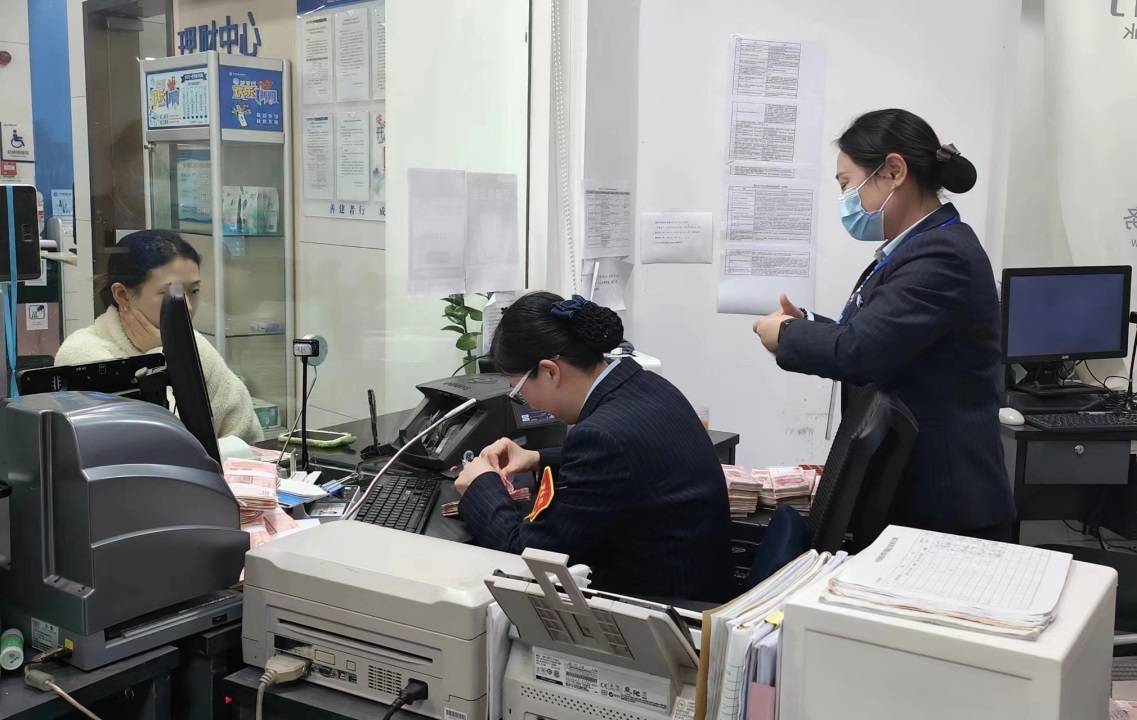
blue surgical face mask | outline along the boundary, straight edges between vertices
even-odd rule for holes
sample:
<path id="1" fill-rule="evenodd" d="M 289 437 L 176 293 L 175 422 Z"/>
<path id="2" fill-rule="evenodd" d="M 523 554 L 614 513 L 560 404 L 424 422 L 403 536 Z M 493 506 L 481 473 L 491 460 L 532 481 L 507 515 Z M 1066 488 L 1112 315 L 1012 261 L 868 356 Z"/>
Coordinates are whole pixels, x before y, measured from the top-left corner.
<path id="1" fill-rule="evenodd" d="M 883 212 L 894 191 L 889 193 L 879 210 L 871 212 L 865 210 L 862 203 L 859 190 L 879 171 L 883 164 L 877 168 L 859 185 L 843 193 L 838 200 L 842 223 L 849 234 L 855 239 L 868 242 L 880 243 L 884 242 L 884 231 Z"/>

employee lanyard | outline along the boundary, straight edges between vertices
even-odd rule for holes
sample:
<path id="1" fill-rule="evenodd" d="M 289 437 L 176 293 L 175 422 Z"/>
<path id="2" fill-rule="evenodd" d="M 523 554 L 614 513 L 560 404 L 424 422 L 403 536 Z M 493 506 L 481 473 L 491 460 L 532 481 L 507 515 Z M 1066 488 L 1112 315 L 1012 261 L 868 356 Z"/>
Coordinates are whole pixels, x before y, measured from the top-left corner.
<path id="1" fill-rule="evenodd" d="M 960 222 L 959 216 L 955 216 L 935 226 L 916 233 L 911 233 L 904 237 L 898 245 L 878 260 L 872 269 L 851 294 L 836 322 L 840 325 L 853 307 L 860 307 L 862 303 L 861 293 L 870 280 L 883 268 L 888 264 L 899 249 L 912 238 L 929 231 L 957 224 Z"/>

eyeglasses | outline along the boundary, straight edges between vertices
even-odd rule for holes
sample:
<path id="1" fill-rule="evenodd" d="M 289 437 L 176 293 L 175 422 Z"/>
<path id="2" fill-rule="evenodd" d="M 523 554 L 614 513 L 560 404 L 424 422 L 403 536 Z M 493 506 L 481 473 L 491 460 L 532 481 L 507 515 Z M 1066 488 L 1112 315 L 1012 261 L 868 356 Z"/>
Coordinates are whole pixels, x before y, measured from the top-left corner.
<path id="1" fill-rule="evenodd" d="M 522 388 L 531 376 L 539 367 L 535 366 L 523 374 L 520 381 L 509 392 L 508 397 L 511 401 L 520 405 L 527 405 L 527 402 L 521 393 Z M 555 361 L 561 358 L 559 353 L 548 359 L 551 361 Z"/>
<path id="2" fill-rule="evenodd" d="M 531 369 L 524 373 L 521 379 L 511 390 L 508 395 L 509 400 L 520 405 L 526 405 L 527 403 L 521 393 L 522 388 L 530 376 L 533 370 Z"/>

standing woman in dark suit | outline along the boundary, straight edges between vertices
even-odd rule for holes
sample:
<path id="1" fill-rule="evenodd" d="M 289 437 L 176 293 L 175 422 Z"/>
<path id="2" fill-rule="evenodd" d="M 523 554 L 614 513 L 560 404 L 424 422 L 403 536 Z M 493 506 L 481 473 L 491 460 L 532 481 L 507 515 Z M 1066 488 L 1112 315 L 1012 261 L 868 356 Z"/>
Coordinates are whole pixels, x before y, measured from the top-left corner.
<path id="1" fill-rule="evenodd" d="M 859 386 L 871 384 L 893 393 L 909 407 L 920 426 L 908 476 L 897 490 L 891 521 L 913 527 L 1009 541 L 1015 508 L 1003 461 L 998 417 L 1001 367 L 999 309 L 992 268 L 982 245 L 951 203 L 941 202 L 940 189 L 962 194 L 975 185 L 976 168 L 951 145 L 942 145 L 926 121 L 903 109 L 873 111 L 858 118 L 838 141 L 837 180 L 841 189 L 839 208 L 843 225 L 853 238 L 876 245 L 876 257 L 855 282 L 853 292 L 836 321 L 799 310 L 782 294 L 780 311 L 759 319 L 753 328 L 782 369 L 824 377 Z"/>
<path id="2" fill-rule="evenodd" d="M 460 512 L 475 540 L 484 547 L 517 553 L 528 547 L 559 552 L 591 567 L 593 587 L 623 594 L 715 601 L 726 599 L 730 582 L 729 507 L 722 469 L 708 435 L 688 401 L 672 384 L 626 357 L 607 364 L 604 355 L 623 339 L 623 325 L 617 313 L 577 296 L 570 300 L 540 291 L 520 298 L 505 311 L 492 343 L 492 359 L 513 385 L 512 395 L 535 409 L 549 412 L 572 426 L 561 449 L 527 451 L 508 438 L 495 442 L 465 466 L 455 485 L 462 496 Z M 503 476 L 552 468 L 538 487 L 532 512 L 520 513 L 503 486 Z"/>

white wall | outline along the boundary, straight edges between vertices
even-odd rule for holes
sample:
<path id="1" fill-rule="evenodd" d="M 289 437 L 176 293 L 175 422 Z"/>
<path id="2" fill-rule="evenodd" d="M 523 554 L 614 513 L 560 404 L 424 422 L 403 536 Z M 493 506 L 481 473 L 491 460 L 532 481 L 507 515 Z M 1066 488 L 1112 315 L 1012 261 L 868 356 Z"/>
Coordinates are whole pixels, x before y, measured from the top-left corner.
<path id="1" fill-rule="evenodd" d="M 638 86 L 607 89 L 605 94 L 638 93 L 637 152 L 634 179 L 638 189 L 637 211 L 713 211 L 718 234 L 724 202 L 721 185 L 726 137 L 728 42 L 731 33 L 824 42 L 828 55 L 823 132 L 822 179 L 834 176 L 834 140 L 859 113 L 882 107 L 904 107 L 928 119 L 944 142 L 954 142 L 979 168 L 980 181 L 972 192 L 953 200 L 981 238 L 988 239 L 988 218 L 1002 216 L 991 205 L 1004 202 L 998 168 L 1006 167 L 1006 80 L 1015 57 L 1020 8 L 1018 0 L 958 0 L 947 5 L 926 0 L 873 0 L 856 4 L 835 0 L 793 4 L 766 0 L 734 0 L 711 3 L 655 0 L 643 3 L 638 25 L 638 42 L 611 49 L 606 60 L 614 69 L 638 64 Z M 694 402 L 710 406 L 712 426 L 742 433 L 739 461 L 754 465 L 823 460 L 829 445 L 823 436 L 829 397 L 829 382 L 780 371 L 750 330 L 754 318 L 716 314 L 716 266 L 636 266 L 627 334 L 642 349 L 663 359 L 665 374 Z M 848 239 L 836 215 L 837 186 L 824 179 L 820 188 L 817 310 L 838 313 L 858 273 L 871 259 L 872 248 Z M 589 143 L 626 143 L 630 133 L 610 130 L 626 121 L 624 108 L 588 105 L 589 125 L 610 129 L 589 136 Z M 588 149 L 589 157 L 623 152 L 620 146 Z M 635 35 L 634 27 L 611 32 L 612 44 Z M 590 73 L 590 77 L 625 82 L 625 73 Z M 592 2 L 589 15 L 612 4 Z M 597 47 L 589 46 L 590 59 L 598 57 Z M 617 10 L 608 10 L 609 20 L 616 21 Z"/>
<path id="2" fill-rule="evenodd" d="M 0 4 L 0 50 L 6 50 L 12 54 L 12 60 L 8 65 L 0 68 L 0 120 L 22 122 L 25 133 L 32 133 L 32 127 L 29 32 L 26 0 L 3 0 Z M 18 168 L 19 175 L 14 178 L 0 178 L 0 182 L 35 183 L 34 163 L 19 163 Z"/>

